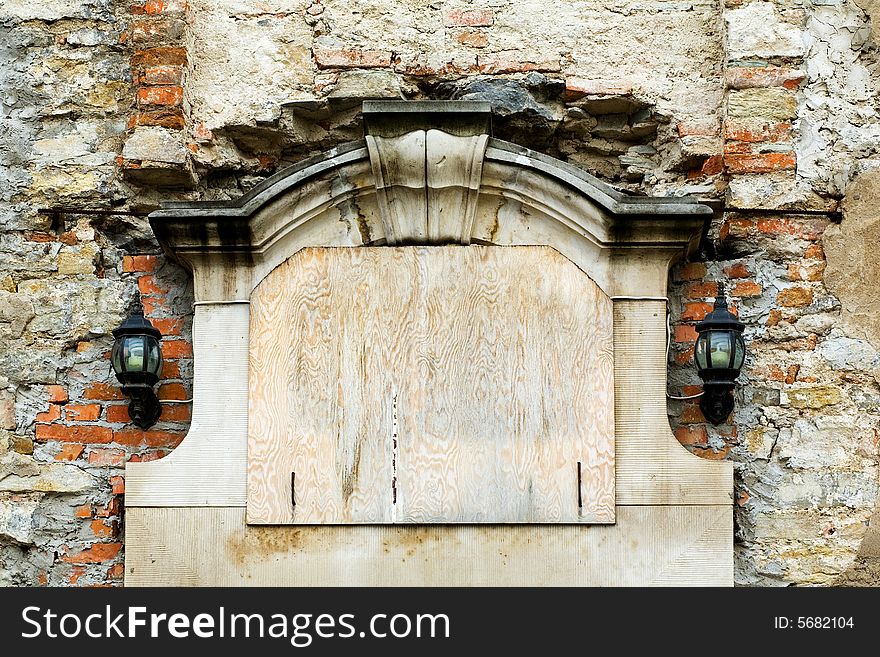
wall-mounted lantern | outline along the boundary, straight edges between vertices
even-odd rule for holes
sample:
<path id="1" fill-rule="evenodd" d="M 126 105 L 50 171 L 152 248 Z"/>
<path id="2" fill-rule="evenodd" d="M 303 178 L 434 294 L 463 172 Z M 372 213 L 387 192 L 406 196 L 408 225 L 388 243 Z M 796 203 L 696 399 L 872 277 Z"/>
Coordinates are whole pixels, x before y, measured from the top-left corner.
<path id="1" fill-rule="evenodd" d="M 115 340 L 111 354 L 112 366 L 125 394 L 131 398 L 129 404 L 129 416 L 134 424 L 143 429 L 147 429 L 157 421 L 161 413 L 161 407 L 153 388 L 159 379 L 162 367 L 162 357 L 160 344 L 161 334 L 144 315 L 142 307 L 139 302 L 137 308 L 113 333 Z"/>
<path id="2" fill-rule="evenodd" d="M 734 409 L 734 399 L 733 390 L 745 358 L 745 344 L 743 338 L 744 324 L 728 310 L 727 301 L 722 287 L 716 298 L 713 311 L 696 325 L 697 337 L 694 355 L 699 375 L 704 383 L 704 392 L 700 399 L 700 407 L 706 419 L 714 425 L 721 424 Z"/>

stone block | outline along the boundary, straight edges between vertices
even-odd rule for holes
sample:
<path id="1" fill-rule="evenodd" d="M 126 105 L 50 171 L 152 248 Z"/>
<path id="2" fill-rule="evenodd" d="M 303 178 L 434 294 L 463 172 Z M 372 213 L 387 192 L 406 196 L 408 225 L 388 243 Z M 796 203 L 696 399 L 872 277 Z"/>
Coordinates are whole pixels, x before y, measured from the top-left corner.
<path id="1" fill-rule="evenodd" d="M 88 491 L 98 483 L 91 474 L 75 466 L 58 463 L 47 464 L 39 462 L 28 456 L 13 452 L 9 452 L 0 458 L 0 491 L 21 492 L 49 492 L 68 493 Z"/>
<path id="2" fill-rule="evenodd" d="M 728 98 L 728 116 L 736 118 L 753 119 L 771 119 L 780 122 L 792 119 L 797 116 L 797 104 L 795 94 L 783 88 L 754 88 L 731 91 Z"/>
<path id="3" fill-rule="evenodd" d="M 735 60 L 753 57 L 798 57 L 804 55 L 805 49 L 801 29 L 797 26 L 783 22 L 773 3 L 769 2 L 751 2 L 739 8 L 725 10 L 724 14 L 727 25 L 728 49 L 728 57 Z"/>
<path id="4" fill-rule="evenodd" d="M 840 403 L 842 399 L 841 392 L 839 388 L 831 386 L 814 386 L 802 388 L 785 390 L 781 394 L 781 404 L 800 409 L 816 409 Z"/>

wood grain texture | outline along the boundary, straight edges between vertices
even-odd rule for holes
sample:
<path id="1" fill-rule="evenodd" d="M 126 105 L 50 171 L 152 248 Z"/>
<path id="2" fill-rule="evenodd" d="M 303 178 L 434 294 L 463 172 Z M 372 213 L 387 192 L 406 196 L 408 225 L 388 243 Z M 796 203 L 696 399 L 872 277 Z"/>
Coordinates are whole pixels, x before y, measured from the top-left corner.
<path id="1" fill-rule="evenodd" d="M 733 582 L 733 518 L 730 505 L 706 506 L 647 506 L 619 507 L 616 525 L 578 525 L 314 526 L 245 526 L 245 508 L 133 508 L 126 512 L 125 586 L 731 586 Z"/>
<path id="2" fill-rule="evenodd" d="M 258 286 L 252 298 L 248 454 L 248 523 L 614 522 L 614 417 L 611 301 L 573 264 L 547 247 L 452 247 L 305 249 L 278 268 Z M 578 506 L 577 462 L 582 462 L 582 508 Z M 296 507 L 291 506 L 290 473 L 296 471 Z"/>

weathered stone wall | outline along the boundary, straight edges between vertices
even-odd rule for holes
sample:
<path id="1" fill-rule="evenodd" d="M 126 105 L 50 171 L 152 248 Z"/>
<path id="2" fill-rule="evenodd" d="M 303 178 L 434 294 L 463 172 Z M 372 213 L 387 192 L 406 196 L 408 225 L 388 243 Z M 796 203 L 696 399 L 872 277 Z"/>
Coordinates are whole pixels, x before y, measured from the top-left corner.
<path id="1" fill-rule="evenodd" d="M 159 458 L 179 442 L 189 421 L 189 404 L 166 405 L 161 422 L 151 431 L 134 430 L 128 422 L 126 406 L 109 366 L 110 331 L 126 316 L 139 287 L 147 311 L 165 335 L 166 368 L 160 397 L 187 400 L 191 373 L 190 321 L 192 288 L 187 274 L 158 255 L 158 248 L 143 218 L 128 215 L 40 214 L 39 208 L 60 207 L 127 210 L 137 207 L 137 193 L 121 178 L 118 158 L 127 135 L 135 90 L 129 52 L 131 9 L 144 7 L 106 0 L 27 2 L 10 1 L 0 4 L 0 163 L 4 179 L 0 209 L 0 584 L 98 585 L 122 581 L 123 469 L 126 461 Z"/>
<path id="2" fill-rule="evenodd" d="M 731 458 L 737 465 L 737 582 L 766 585 L 876 581 L 878 549 L 867 524 L 878 497 L 878 334 L 873 276 L 878 138 L 875 6 L 870 0 L 682 1 L 569 0 L 552 4 L 537 1 L 289 0 L 49 0 L 37 4 L 8 0 L 0 8 L 0 162 L 5 174 L 0 221 L 0 583 L 119 583 L 124 525 L 122 466 L 127 459 L 160 458 L 181 439 L 189 418 L 187 404 L 166 405 L 162 422 L 149 432 L 132 431 L 107 361 L 109 331 L 123 319 L 139 288 L 148 311 L 166 335 L 163 398 L 188 398 L 191 375 L 189 278 L 160 254 L 143 217 L 129 215 L 40 214 L 38 207 L 62 207 L 145 212 L 162 198 L 219 199 L 235 197 L 280 167 L 362 135 L 359 105 L 366 98 L 487 99 L 493 104 L 495 134 L 572 162 L 626 190 L 654 194 L 695 193 L 723 204 L 695 261 L 676 268 L 671 283 L 670 393 L 696 393 L 692 359 L 694 331 L 723 282 L 744 322 L 750 351 L 733 417 L 719 428 L 706 425 L 695 402 L 670 401 L 670 420 L 682 444 L 705 458 Z"/>

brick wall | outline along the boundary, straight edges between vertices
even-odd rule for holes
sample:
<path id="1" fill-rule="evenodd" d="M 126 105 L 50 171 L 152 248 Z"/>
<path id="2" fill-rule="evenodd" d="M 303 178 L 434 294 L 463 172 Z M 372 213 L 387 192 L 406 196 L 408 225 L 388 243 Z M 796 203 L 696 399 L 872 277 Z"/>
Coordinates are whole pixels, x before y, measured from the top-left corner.
<path id="1" fill-rule="evenodd" d="M 643 193 L 703 195 L 725 204 L 694 261 L 677 266 L 670 282 L 671 344 L 669 392 L 694 395 L 700 388 L 691 360 L 695 324 L 709 309 L 722 282 L 745 325 L 749 353 L 730 422 L 710 427 L 694 401 L 669 401 L 670 424 L 682 445 L 704 458 L 728 458 L 736 464 L 736 576 L 739 584 L 830 584 L 853 564 L 877 498 L 880 353 L 856 322 L 842 322 L 838 289 L 826 277 L 835 259 L 861 258 L 858 227 L 838 212 L 853 175 L 880 165 L 875 44 L 868 17 L 852 0 L 806 5 L 785 0 L 630 4 L 611 12 L 601 3 L 562 3 L 551 13 L 542 2 L 444 2 L 422 5 L 399 1 L 334 0 L 221 4 L 207 0 L 89 1 L 80 3 L 18 3 L 14 16 L 0 4 L 0 83 L 12 145 L 0 154 L 5 177 L 0 210 L 0 583 L 100 585 L 120 583 L 124 538 L 124 462 L 162 457 L 179 442 L 189 422 L 189 404 L 165 405 L 162 421 L 145 433 L 125 422 L 125 403 L 109 367 L 110 331 L 123 320 L 139 291 L 148 315 L 163 332 L 166 363 L 160 398 L 188 399 L 191 393 L 191 283 L 185 271 L 162 256 L 144 219 L 132 216 L 45 215 L 36 209 L 56 206 L 148 211 L 162 199 L 234 199 L 281 166 L 362 135 L 358 106 L 364 98 L 481 98 L 493 103 L 495 134 L 569 161 L 622 188 Z M 828 244 L 827 234 L 842 227 L 851 238 Z"/>

